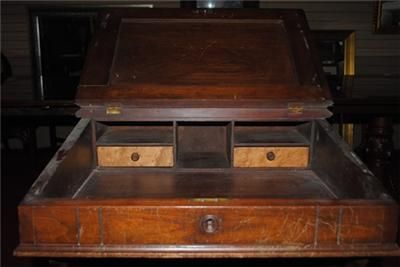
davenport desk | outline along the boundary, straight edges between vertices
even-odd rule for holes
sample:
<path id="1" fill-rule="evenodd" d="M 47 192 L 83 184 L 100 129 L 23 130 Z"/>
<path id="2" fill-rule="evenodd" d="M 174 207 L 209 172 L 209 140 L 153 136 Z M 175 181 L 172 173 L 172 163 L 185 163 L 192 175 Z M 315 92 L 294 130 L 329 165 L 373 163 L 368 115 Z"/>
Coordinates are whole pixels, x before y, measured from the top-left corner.
<path id="1" fill-rule="evenodd" d="M 89 49 L 76 100 L 80 121 L 31 188 L 19 207 L 20 244 L 16 250 L 17 256 L 69 257 L 331 257 L 400 255 L 397 242 L 398 205 L 386 192 L 379 181 L 339 137 L 324 119 L 332 115 L 327 108 L 332 104 L 328 88 L 312 42 L 304 13 L 298 10 L 114 10 L 102 13 L 97 32 Z"/>

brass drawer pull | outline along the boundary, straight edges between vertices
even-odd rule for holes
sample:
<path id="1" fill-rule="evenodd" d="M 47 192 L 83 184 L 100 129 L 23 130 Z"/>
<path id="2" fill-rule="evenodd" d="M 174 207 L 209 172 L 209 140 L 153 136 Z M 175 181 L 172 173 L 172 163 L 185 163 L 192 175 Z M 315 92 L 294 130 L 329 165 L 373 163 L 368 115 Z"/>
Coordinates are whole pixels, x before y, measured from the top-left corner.
<path id="1" fill-rule="evenodd" d="M 134 161 L 138 161 L 140 158 L 140 154 L 136 152 L 133 152 L 131 155 L 131 160 Z"/>
<path id="2" fill-rule="evenodd" d="M 276 160 L 275 159 L 275 153 L 271 151 L 266 153 L 266 158 L 270 161 Z"/>
<path id="3" fill-rule="evenodd" d="M 206 215 L 201 218 L 200 223 L 201 230 L 205 233 L 211 234 L 216 232 L 218 230 L 219 226 L 219 219 L 217 216 L 213 215 Z"/>

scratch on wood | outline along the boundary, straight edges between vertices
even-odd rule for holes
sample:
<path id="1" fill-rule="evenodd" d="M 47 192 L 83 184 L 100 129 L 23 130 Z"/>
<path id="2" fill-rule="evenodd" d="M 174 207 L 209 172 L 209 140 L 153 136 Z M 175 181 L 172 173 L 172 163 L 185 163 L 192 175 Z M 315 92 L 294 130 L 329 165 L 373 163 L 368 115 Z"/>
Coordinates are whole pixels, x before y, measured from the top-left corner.
<path id="1" fill-rule="evenodd" d="M 159 218 L 160 218 L 159 212 L 159 208 L 156 208 L 156 217 Z"/>
<path id="2" fill-rule="evenodd" d="M 355 215 L 355 224 L 358 225 L 359 225 L 359 219 L 358 215 Z"/>
<path id="3" fill-rule="evenodd" d="M 378 229 L 382 230 L 381 231 L 381 242 L 385 241 L 384 240 L 384 233 L 385 229 L 384 225 L 380 224 L 377 225 Z M 385 223 L 385 215 L 386 213 L 383 209 L 382 211 L 382 223 Z"/>
<path id="4" fill-rule="evenodd" d="M 239 220 L 239 222 L 234 228 L 234 230 L 238 230 L 239 229 L 243 226 L 245 226 L 249 224 L 254 218 L 250 218 L 252 217 L 244 219 Z"/>
<path id="5" fill-rule="evenodd" d="M 351 217 L 350 221 L 353 221 L 354 213 L 354 211 L 352 207 L 350 205 L 348 209 L 349 209 L 351 213 L 350 217 L 351 215 L 350 219 Z"/>
<path id="6" fill-rule="evenodd" d="M 318 245 L 318 239 L 319 229 L 320 213 L 320 207 L 318 204 L 316 207 L 316 214 L 314 232 L 314 247 L 317 247 Z"/>
<path id="7" fill-rule="evenodd" d="M 341 243 L 341 236 L 342 226 L 343 212 L 343 208 L 341 207 L 340 206 L 338 219 L 337 223 L 336 240 L 337 245 L 340 245 Z"/>
<path id="8" fill-rule="evenodd" d="M 266 227 L 263 227 L 260 235 L 261 239 L 258 239 L 257 242 L 258 243 L 262 244 L 269 240 L 269 237 L 266 230 Z"/>
<path id="9" fill-rule="evenodd" d="M 199 59 L 202 59 L 203 56 L 207 50 L 217 43 L 217 41 L 212 41 L 211 43 L 206 46 L 200 55 Z"/>
<path id="10" fill-rule="evenodd" d="M 75 210 L 76 227 L 77 233 L 76 232 L 77 238 L 77 245 L 80 246 L 81 232 L 80 215 L 80 210 L 81 209 L 77 208 Z"/>
<path id="11" fill-rule="evenodd" d="M 321 219 L 320 218 L 319 223 L 322 224 L 327 225 L 329 227 L 331 231 L 335 231 L 337 228 L 337 223 L 330 223 L 329 221 L 325 221 Z"/>
<path id="12" fill-rule="evenodd" d="M 161 234 L 162 232 L 162 228 L 161 230 L 160 223 L 158 222 L 162 221 L 161 217 L 160 219 L 159 208 L 156 208 L 155 212 L 156 214 L 157 219 L 156 223 L 157 227 L 157 234 Z M 168 235 L 170 234 L 169 232 Z"/>
<path id="13" fill-rule="evenodd" d="M 104 247 L 104 232 L 103 215 L 103 211 L 102 207 L 99 207 L 98 210 L 98 219 L 100 235 L 100 246 Z"/>
<path id="14" fill-rule="evenodd" d="M 303 226 L 301 230 L 293 240 L 293 241 L 297 241 L 305 234 L 308 229 L 308 227 L 314 227 L 314 224 L 313 224 L 308 221 L 307 221 L 305 225 Z"/>
<path id="15" fill-rule="evenodd" d="M 122 232 L 123 236 L 123 243 L 126 244 L 128 243 L 126 232 L 127 231 L 124 231 Z"/>
<path id="16" fill-rule="evenodd" d="M 33 244 L 36 245 L 37 243 L 37 234 L 35 228 L 35 222 L 34 211 L 35 207 L 32 207 L 31 210 L 32 222 L 32 226 L 33 240 Z"/>
<path id="17" fill-rule="evenodd" d="M 283 236 L 284 240 L 284 242 L 288 244 L 293 242 L 299 239 L 303 234 L 307 228 L 307 223 L 300 231 L 299 227 L 304 219 L 304 214 L 302 213 L 296 221 L 287 228 L 285 227 L 281 227 L 278 237 Z M 282 236 L 282 231 L 285 231 L 285 234 L 284 232 Z"/>
<path id="18" fill-rule="evenodd" d="M 288 214 L 285 214 L 285 218 L 284 219 L 281 227 L 279 231 L 278 236 L 281 236 L 283 231 L 285 230 L 288 220 L 289 219 Z"/>

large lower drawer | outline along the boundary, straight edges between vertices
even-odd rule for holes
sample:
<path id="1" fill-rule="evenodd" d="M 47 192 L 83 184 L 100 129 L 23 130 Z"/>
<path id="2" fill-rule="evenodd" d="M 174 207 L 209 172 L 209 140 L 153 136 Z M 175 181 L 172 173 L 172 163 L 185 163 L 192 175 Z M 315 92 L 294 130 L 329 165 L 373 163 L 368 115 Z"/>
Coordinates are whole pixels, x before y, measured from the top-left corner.
<path id="1" fill-rule="evenodd" d="M 329 251 L 338 251 L 370 255 L 378 247 L 388 249 L 387 253 L 399 253 L 398 248 L 394 243 L 397 224 L 396 217 L 396 205 L 336 205 L 290 204 L 284 205 L 275 203 L 260 205 L 260 202 L 249 200 L 245 201 L 223 200 L 208 203 L 199 198 L 185 201 L 165 201 L 162 205 L 156 201 L 125 201 L 104 205 L 50 206 L 19 206 L 19 216 L 24 219 L 20 226 L 21 244 L 17 251 L 21 255 L 27 255 L 41 249 L 45 244 L 49 249 L 46 255 L 51 255 L 52 251 L 77 252 L 84 256 L 85 248 L 89 248 L 91 252 L 102 252 L 101 256 L 112 255 L 116 247 L 120 256 L 131 253 L 139 253 L 143 256 L 150 252 L 157 256 L 167 256 L 170 252 L 185 250 L 187 255 L 217 246 L 233 249 L 237 256 L 246 254 L 247 249 L 269 253 L 285 250 L 300 253 L 312 252 L 316 255 L 329 255 Z"/>
<path id="2" fill-rule="evenodd" d="M 104 167 L 173 167 L 173 146 L 98 146 L 97 149 L 98 165 Z"/>
<path id="3" fill-rule="evenodd" d="M 234 167 L 303 167 L 307 167 L 309 162 L 309 147 L 234 147 Z"/>

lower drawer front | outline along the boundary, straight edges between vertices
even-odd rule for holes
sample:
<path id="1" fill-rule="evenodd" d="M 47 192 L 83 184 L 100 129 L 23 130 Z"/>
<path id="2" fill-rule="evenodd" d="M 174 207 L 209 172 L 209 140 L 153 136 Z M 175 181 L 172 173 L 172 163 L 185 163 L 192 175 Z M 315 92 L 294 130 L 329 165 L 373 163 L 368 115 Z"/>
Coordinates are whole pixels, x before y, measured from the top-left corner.
<path id="1" fill-rule="evenodd" d="M 97 147 L 98 165 L 104 167 L 173 167 L 173 146 L 118 146 L 113 147 L 109 146 L 104 146 L 102 147 Z"/>
<path id="2" fill-rule="evenodd" d="M 235 245 L 257 245 L 287 247 L 328 247 L 344 245 L 383 244 L 394 243 L 396 238 L 398 209 L 396 205 L 388 206 L 318 206 L 242 206 L 208 207 L 204 204 L 196 207 L 184 206 L 154 206 L 149 203 L 143 206 L 96 206 L 81 207 L 55 206 L 19 206 L 20 232 L 20 239 L 22 244 L 42 245 L 48 244 L 69 245 L 73 247 L 80 246 L 124 245 L 128 246 L 137 245 L 210 245 L 214 244 Z"/>
<path id="3" fill-rule="evenodd" d="M 247 208 L 231 209 L 142 209 L 128 209 L 121 209 L 117 212 L 111 209 L 103 209 L 104 237 L 104 243 L 110 244 L 230 244 L 298 245 L 302 246 L 313 243 L 315 218 L 315 209 L 311 208 L 290 209 L 286 208 L 252 209 Z"/>
<path id="4" fill-rule="evenodd" d="M 307 167 L 309 162 L 309 147 L 234 147 L 234 167 Z"/>

